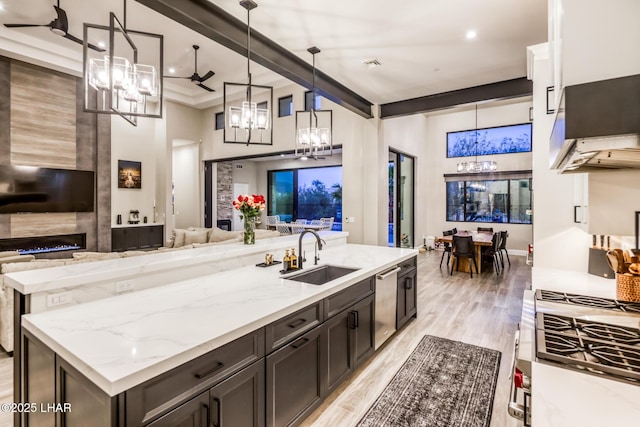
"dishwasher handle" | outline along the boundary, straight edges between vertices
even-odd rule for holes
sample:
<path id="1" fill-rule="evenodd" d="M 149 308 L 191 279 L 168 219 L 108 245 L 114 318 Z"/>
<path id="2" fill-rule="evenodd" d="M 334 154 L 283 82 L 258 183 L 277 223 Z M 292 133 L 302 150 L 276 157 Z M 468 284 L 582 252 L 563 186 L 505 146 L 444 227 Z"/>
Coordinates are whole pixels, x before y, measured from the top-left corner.
<path id="1" fill-rule="evenodd" d="M 401 268 L 397 266 L 392 269 L 380 274 L 376 275 L 376 278 L 379 280 L 384 280 L 391 276 L 392 275 L 397 273 L 402 270 L 401 269 Z"/>

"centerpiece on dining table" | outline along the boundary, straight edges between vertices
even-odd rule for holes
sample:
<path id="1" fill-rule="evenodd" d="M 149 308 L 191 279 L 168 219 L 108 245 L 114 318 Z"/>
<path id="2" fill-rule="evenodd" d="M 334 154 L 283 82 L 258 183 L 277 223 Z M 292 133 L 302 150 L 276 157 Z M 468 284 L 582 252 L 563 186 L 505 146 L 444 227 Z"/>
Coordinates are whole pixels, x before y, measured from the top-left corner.
<path id="1" fill-rule="evenodd" d="M 256 217 L 260 216 L 265 207 L 265 200 L 263 195 L 239 195 L 233 202 L 233 207 L 241 213 L 240 218 L 244 220 L 244 229 L 243 240 L 244 244 L 255 244 L 255 223 Z"/>

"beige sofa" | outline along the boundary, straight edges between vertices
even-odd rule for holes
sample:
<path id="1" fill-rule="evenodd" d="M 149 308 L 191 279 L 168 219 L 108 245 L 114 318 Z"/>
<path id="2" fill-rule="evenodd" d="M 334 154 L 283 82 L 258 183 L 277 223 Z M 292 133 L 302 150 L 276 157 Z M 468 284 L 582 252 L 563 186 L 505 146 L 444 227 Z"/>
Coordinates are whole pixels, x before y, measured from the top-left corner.
<path id="1" fill-rule="evenodd" d="M 4 274 L 69 265 L 73 264 L 131 257 L 157 253 L 153 249 L 151 251 L 133 251 L 102 253 L 98 252 L 79 252 L 73 253 L 73 257 L 66 259 L 37 259 L 32 255 L 21 255 L 16 251 L 0 252 L 0 345 L 9 353 L 13 351 L 13 289 L 4 284 Z M 165 247 L 159 248 L 158 251 L 164 251 L 181 250 L 206 246 L 232 243 L 242 241 L 242 232 L 231 232 L 215 228 L 199 228 L 191 227 L 187 229 L 175 229 Z M 277 231 L 262 230 L 256 229 L 256 239 L 260 239 L 281 236 Z"/>

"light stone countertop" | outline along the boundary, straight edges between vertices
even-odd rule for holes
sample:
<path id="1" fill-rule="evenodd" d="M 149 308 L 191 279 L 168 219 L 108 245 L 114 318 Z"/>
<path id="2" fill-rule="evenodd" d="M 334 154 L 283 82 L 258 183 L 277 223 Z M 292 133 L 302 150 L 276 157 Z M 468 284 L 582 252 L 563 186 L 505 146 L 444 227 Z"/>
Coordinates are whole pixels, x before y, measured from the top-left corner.
<path id="1" fill-rule="evenodd" d="M 271 238 L 258 239 L 254 245 L 245 245 L 241 242 L 224 243 L 190 249 L 167 251 L 154 251 L 148 254 L 111 260 L 94 261 L 63 266 L 4 274 L 4 284 L 13 288 L 25 295 L 82 285 L 95 282 L 106 282 L 149 273 L 166 271 L 169 275 L 173 270 L 215 261 L 227 260 L 231 263 L 238 262 L 238 256 L 270 252 L 279 255 L 283 248 L 298 247 L 298 235 Z M 348 232 L 323 231 L 318 233 L 331 247 L 334 240 L 346 239 Z M 303 239 L 304 247 L 312 252 L 315 239 L 306 234 Z"/>
<path id="2" fill-rule="evenodd" d="M 547 363 L 533 361 L 532 366 L 532 424 L 537 427 L 563 427 L 572 426 L 591 427 L 614 426 L 618 427 L 638 425 L 640 418 L 640 385 L 606 378 L 565 368 Z M 552 290 L 616 299 L 616 280 L 603 278 L 583 272 L 576 272 L 532 267 L 532 288 Z"/>
<path id="3" fill-rule="evenodd" d="M 416 255 L 418 250 L 348 244 L 322 250 L 320 264 L 333 264 L 359 268 L 354 272 L 321 286 L 307 284 L 283 279 L 277 265 L 265 268 L 250 266 L 186 280 L 163 286 L 42 313 L 24 315 L 22 321 L 23 329 L 31 333 L 85 375 L 109 395 L 113 396 L 315 302 Z M 305 270 L 313 268 L 308 261 Z"/>

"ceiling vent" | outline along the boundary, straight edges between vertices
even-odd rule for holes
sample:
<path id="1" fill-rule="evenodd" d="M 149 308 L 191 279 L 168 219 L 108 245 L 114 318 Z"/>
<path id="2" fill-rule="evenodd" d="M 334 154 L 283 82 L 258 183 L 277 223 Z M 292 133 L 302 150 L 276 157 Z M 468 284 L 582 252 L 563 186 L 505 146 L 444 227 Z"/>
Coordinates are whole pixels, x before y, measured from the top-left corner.
<path id="1" fill-rule="evenodd" d="M 376 59 L 372 59 L 364 62 L 364 66 L 365 65 L 370 69 L 375 68 L 381 65 L 381 63 Z"/>

